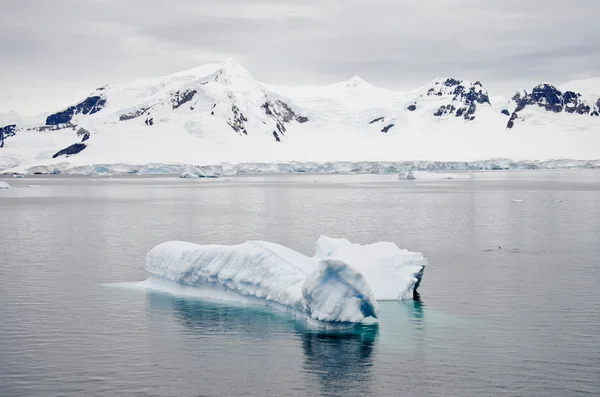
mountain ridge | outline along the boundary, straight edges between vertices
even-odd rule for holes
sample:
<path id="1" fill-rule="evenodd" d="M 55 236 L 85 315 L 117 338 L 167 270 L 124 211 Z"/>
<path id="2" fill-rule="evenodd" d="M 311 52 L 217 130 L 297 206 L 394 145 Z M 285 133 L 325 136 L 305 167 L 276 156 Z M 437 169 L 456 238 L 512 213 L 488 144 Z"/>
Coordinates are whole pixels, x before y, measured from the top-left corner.
<path id="1" fill-rule="evenodd" d="M 231 59 L 222 64 L 210 64 L 161 77 L 99 87 L 86 98 L 47 116 L 43 125 L 15 123 L 0 127 L 0 170 L 23 165 L 40 165 L 65 160 L 76 165 L 113 162 L 122 163 L 187 162 L 201 164 L 226 162 L 365 160 L 478 160 L 501 157 L 543 159 L 566 157 L 583 159 L 600 158 L 600 98 L 589 92 L 581 93 L 546 83 L 524 90 L 506 99 L 490 101 L 490 95 L 482 82 L 439 77 L 414 91 L 398 92 L 375 86 L 356 76 L 344 81 L 323 86 L 283 88 L 256 81 L 246 68 Z M 585 89 L 585 81 L 572 83 Z"/>

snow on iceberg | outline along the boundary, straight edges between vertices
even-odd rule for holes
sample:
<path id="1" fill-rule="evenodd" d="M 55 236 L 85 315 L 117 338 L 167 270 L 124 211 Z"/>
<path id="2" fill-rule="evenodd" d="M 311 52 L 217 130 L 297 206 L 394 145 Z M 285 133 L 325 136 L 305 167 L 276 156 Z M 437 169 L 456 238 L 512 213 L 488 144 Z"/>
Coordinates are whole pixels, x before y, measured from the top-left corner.
<path id="1" fill-rule="evenodd" d="M 273 243 L 258 241 L 251 241 L 232 246 L 214 245 L 201 245 L 177 241 L 170 241 L 154 247 L 147 255 L 145 268 L 155 278 L 173 281 L 180 284 L 237 293 L 243 296 L 260 298 L 277 307 L 281 307 L 305 314 L 309 320 L 339 323 L 358 323 L 366 317 L 376 317 L 378 309 L 376 300 L 363 276 L 353 268 L 340 260 L 333 258 L 314 259 L 282 246 Z"/>
<path id="2" fill-rule="evenodd" d="M 364 245 L 354 244 L 346 239 L 339 239 L 322 236 L 315 243 L 315 259 L 335 258 L 347 264 L 362 274 L 370 287 L 377 300 L 393 300 L 410 299 L 419 287 L 427 261 L 421 253 L 400 249 L 396 244 L 389 242 L 380 242 Z"/>
<path id="3" fill-rule="evenodd" d="M 0 189 L 9 189 L 11 187 L 8 183 L 1 181 L 0 182 Z"/>

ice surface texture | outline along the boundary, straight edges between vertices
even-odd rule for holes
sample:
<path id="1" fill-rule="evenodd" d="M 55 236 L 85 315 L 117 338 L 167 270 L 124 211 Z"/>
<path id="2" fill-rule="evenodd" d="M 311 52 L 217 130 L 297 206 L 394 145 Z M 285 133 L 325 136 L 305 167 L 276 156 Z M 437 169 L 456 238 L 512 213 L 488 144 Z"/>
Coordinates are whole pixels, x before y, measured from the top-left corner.
<path id="1" fill-rule="evenodd" d="M 423 269 L 427 265 L 427 261 L 421 253 L 400 249 L 396 244 L 389 242 L 379 242 L 366 245 L 354 244 L 346 239 L 340 239 L 321 236 L 315 244 L 316 252 L 315 259 L 334 258 L 347 264 L 361 273 L 366 280 L 377 300 L 395 300 L 412 298 L 422 276 Z"/>
<path id="2" fill-rule="evenodd" d="M 378 243 L 362 246 L 343 239 L 334 239 L 322 236 L 316 243 L 316 255 L 311 258 L 283 246 L 263 241 L 250 241 L 234 246 L 214 245 L 200 245 L 186 242 L 174 241 L 162 243 L 151 250 L 146 257 L 146 269 L 153 277 L 171 281 L 184 285 L 227 291 L 250 297 L 260 298 L 281 307 L 306 315 L 309 319 L 322 322 L 355 323 L 362 321 L 366 317 L 377 317 L 378 305 L 376 299 L 401 299 L 411 297 L 420 280 L 426 261 L 421 254 L 402 250 L 392 243 Z"/>

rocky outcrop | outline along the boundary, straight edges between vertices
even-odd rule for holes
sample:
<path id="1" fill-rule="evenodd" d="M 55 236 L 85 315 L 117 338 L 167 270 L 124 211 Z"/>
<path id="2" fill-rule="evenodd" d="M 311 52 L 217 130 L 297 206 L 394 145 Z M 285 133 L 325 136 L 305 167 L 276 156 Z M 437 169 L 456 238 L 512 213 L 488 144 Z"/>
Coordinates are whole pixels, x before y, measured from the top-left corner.
<path id="1" fill-rule="evenodd" d="M 87 145 L 82 143 L 76 143 L 66 148 L 61 150 L 52 156 L 52 158 L 56 158 L 63 155 L 67 156 L 72 155 L 79 153 L 87 147 Z"/>
<path id="2" fill-rule="evenodd" d="M 513 128 L 515 120 L 519 119 L 519 112 L 528 107 L 541 108 L 546 111 L 556 113 L 564 112 L 584 116 L 598 116 L 600 109 L 600 99 L 594 104 L 588 103 L 584 97 L 579 93 L 571 91 L 562 91 L 551 84 L 543 83 L 533 88 L 530 93 L 526 91 L 517 92 L 510 100 L 515 106 L 514 110 L 507 124 L 507 128 Z"/>
<path id="3" fill-rule="evenodd" d="M 80 114 L 89 115 L 94 114 L 102 110 L 106 103 L 106 101 L 102 96 L 96 95 L 87 98 L 81 102 L 66 109 L 48 116 L 45 123 L 48 126 L 70 123 L 74 115 Z"/>
<path id="4" fill-rule="evenodd" d="M 8 137 L 14 136 L 16 133 L 17 129 L 17 125 L 16 124 L 12 124 L 0 128 L 0 148 L 3 148 L 5 144 L 5 139 Z"/>
<path id="5" fill-rule="evenodd" d="M 276 141 L 280 142 L 280 135 L 284 135 L 287 130 L 285 125 L 293 121 L 300 123 L 304 123 L 308 121 L 307 117 L 296 114 L 287 103 L 280 100 L 273 101 L 266 101 L 261 106 L 267 116 L 272 119 L 275 123 L 277 131 L 273 131 Z"/>
<path id="6" fill-rule="evenodd" d="M 246 129 L 245 124 L 248 120 L 234 103 L 231 108 L 232 115 L 229 119 L 227 123 L 235 132 L 240 133 L 247 135 L 248 133 Z"/>
<path id="7" fill-rule="evenodd" d="M 190 89 L 189 90 L 179 91 L 179 90 L 172 94 L 171 99 L 172 109 L 174 110 L 178 108 L 184 104 L 192 100 L 192 99 L 197 92 L 196 90 Z"/>
<path id="8" fill-rule="evenodd" d="M 83 128 L 80 128 L 77 132 L 77 136 L 82 138 L 81 142 L 83 142 L 87 141 L 90 137 L 90 133 L 87 129 Z"/>
<path id="9" fill-rule="evenodd" d="M 434 116 L 439 117 L 446 115 L 452 115 L 462 118 L 467 121 L 471 121 L 475 119 L 478 106 L 486 104 L 491 106 L 489 101 L 489 97 L 487 92 L 479 81 L 472 83 L 451 78 L 435 80 L 433 84 L 426 92 L 426 96 L 435 96 L 447 98 L 448 103 L 442 105 L 434 112 Z M 417 109 L 414 104 L 409 106 L 408 110 L 413 111 Z"/>
<path id="10" fill-rule="evenodd" d="M 142 107 L 144 108 L 137 109 L 127 113 L 125 113 L 119 116 L 119 121 L 125 121 L 129 120 L 134 119 L 143 115 L 151 108 L 149 107 Z"/>
<path id="11" fill-rule="evenodd" d="M 394 124 L 389 124 L 385 126 L 381 129 L 381 132 L 386 133 L 393 127 L 394 127 Z"/>

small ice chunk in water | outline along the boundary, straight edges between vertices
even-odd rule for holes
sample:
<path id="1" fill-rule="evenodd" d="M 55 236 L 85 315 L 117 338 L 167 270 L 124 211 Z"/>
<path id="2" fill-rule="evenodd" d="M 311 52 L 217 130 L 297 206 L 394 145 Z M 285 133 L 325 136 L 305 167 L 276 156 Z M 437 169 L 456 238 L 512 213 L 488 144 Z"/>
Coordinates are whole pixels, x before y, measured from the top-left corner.
<path id="1" fill-rule="evenodd" d="M 415 180 L 416 178 L 413 173 L 412 171 L 401 171 L 398 176 L 398 179 L 401 180 Z"/>

